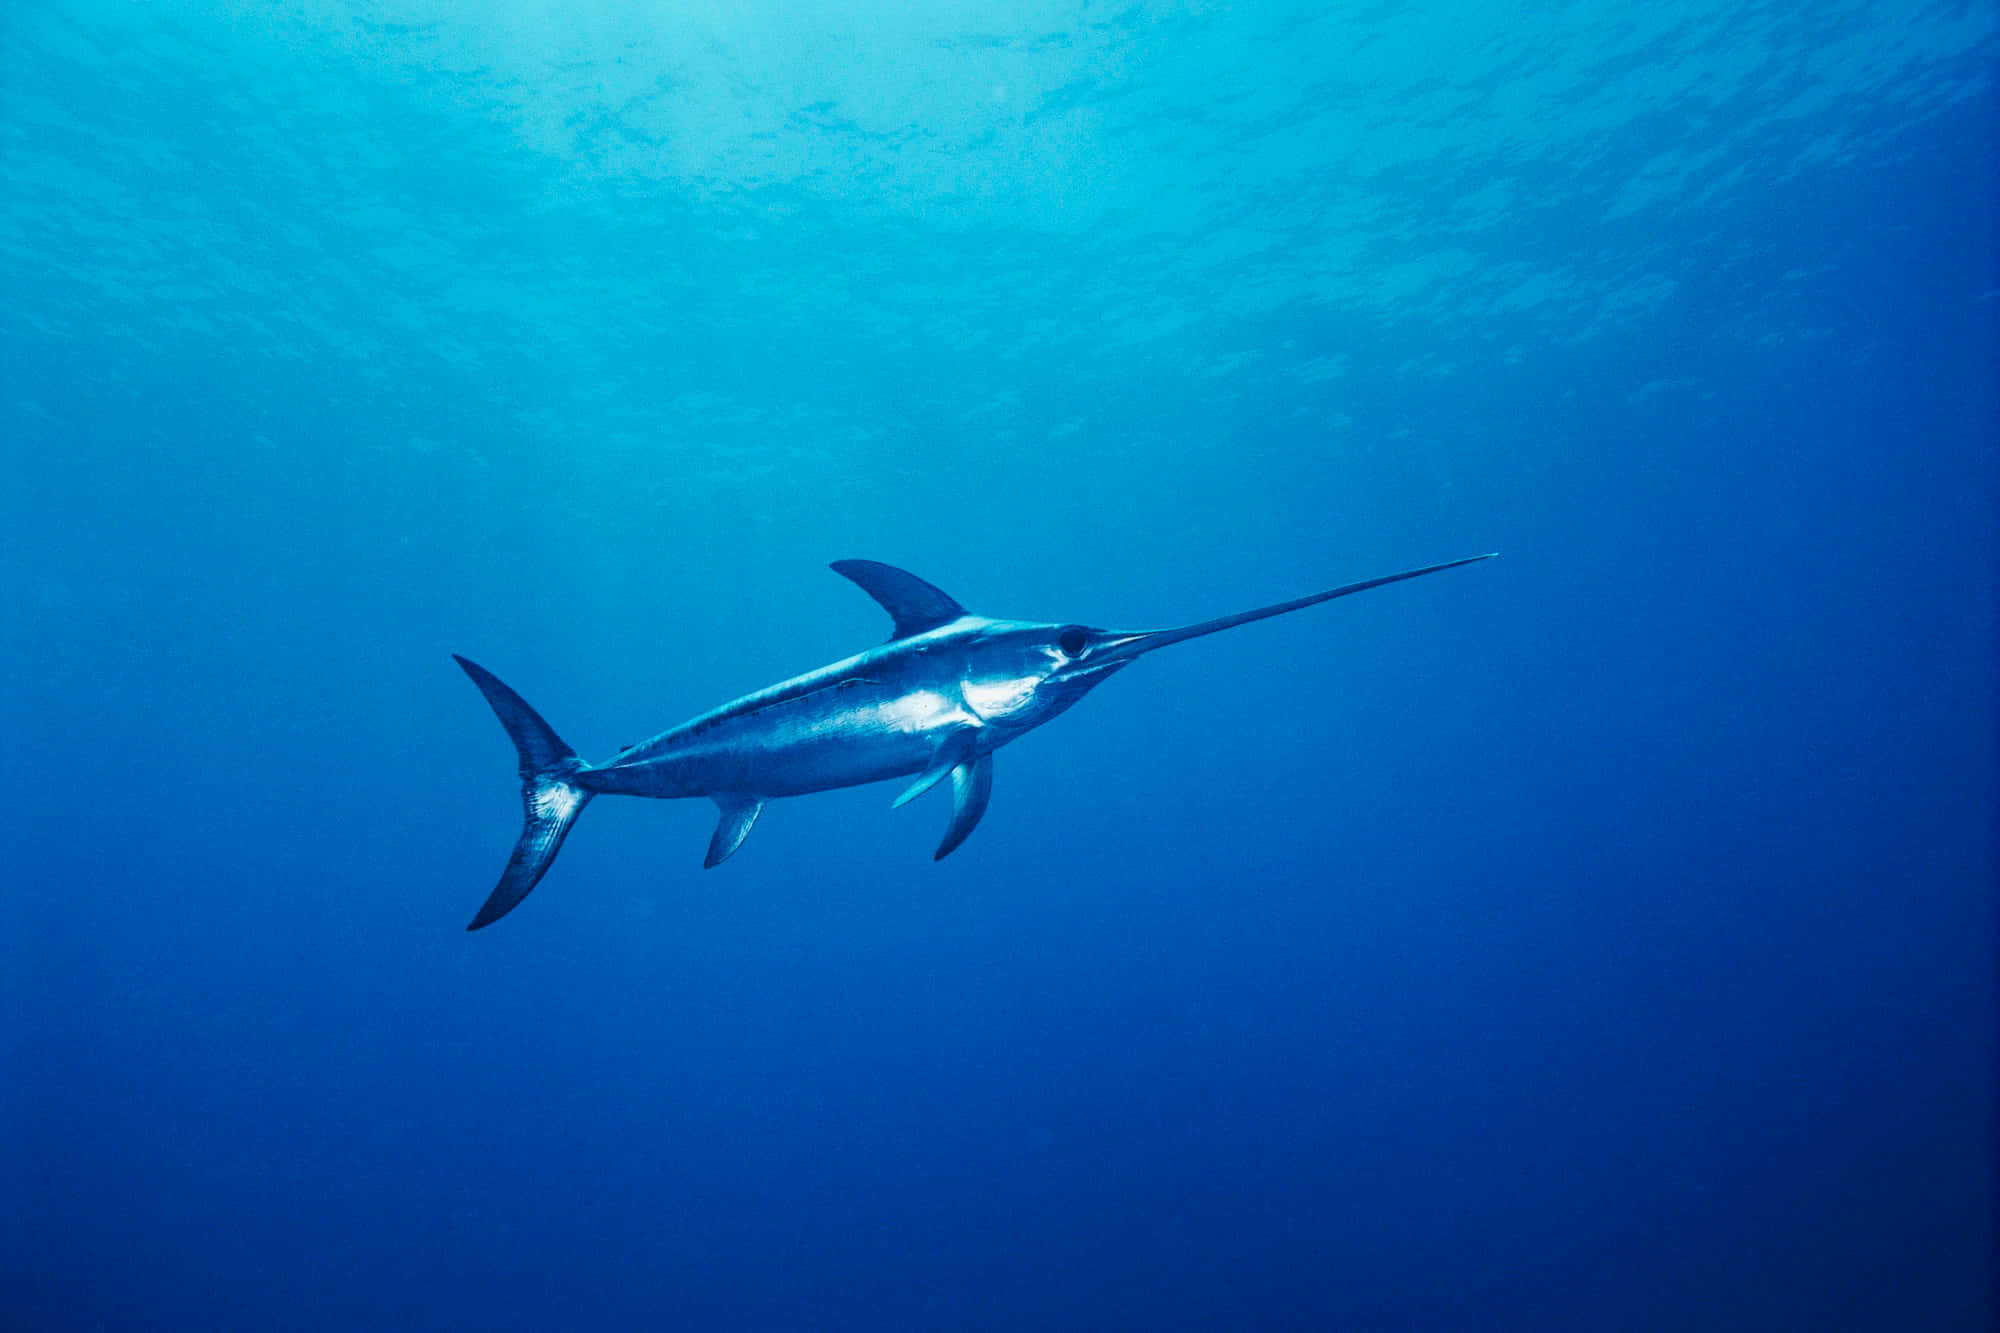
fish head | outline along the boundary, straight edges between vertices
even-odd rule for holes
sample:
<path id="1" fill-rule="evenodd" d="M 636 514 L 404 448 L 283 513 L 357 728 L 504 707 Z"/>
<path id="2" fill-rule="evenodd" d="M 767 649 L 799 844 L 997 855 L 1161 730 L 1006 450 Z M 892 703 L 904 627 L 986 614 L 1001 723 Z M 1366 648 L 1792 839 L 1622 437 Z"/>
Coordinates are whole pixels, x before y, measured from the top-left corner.
<path id="1" fill-rule="evenodd" d="M 1130 662 L 1130 657 L 1116 659 L 1100 656 L 1102 647 L 1128 636 L 1079 624 L 1011 622 L 989 622 L 969 647 L 961 677 L 961 693 L 967 707 L 987 724 L 1013 732 L 1027 731 L 1059 716 L 1110 675 Z"/>

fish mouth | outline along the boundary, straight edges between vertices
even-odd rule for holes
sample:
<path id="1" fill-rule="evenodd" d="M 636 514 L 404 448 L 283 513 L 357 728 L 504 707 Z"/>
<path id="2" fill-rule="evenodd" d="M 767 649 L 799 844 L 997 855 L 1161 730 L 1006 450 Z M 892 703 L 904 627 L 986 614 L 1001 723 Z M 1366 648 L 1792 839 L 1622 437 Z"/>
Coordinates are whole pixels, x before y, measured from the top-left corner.
<path id="1" fill-rule="evenodd" d="M 1351 594 L 1491 559 L 1497 552 L 1463 558 L 1344 585 L 1329 590 L 1177 628 L 1151 631 L 1093 631 L 1089 650 L 1064 675 L 1075 678 L 1116 669 L 1160 648 L 1213 634 L 1242 625 L 1285 614 Z"/>
<path id="2" fill-rule="evenodd" d="M 1088 652 L 1063 674 L 1072 677 L 1090 677 L 1109 672 L 1129 664 L 1154 646 L 1150 642 L 1162 631 L 1096 631 Z"/>

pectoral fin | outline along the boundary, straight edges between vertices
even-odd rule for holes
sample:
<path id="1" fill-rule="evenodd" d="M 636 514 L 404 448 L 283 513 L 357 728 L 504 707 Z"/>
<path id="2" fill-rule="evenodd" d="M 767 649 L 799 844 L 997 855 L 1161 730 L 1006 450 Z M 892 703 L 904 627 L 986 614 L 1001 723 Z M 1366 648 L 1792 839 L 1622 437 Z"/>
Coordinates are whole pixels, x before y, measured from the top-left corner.
<path id="1" fill-rule="evenodd" d="M 977 738 L 977 728 L 968 726 L 952 732 L 940 743 L 927 767 L 892 803 L 892 808 L 899 808 L 931 789 L 961 763 L 970 758 Z"/>
<path id="2" fill-rule="evenodd" d="M 988 753 L 959 764 L 952 770 L 954 805 L 952 820 L 944 838 L 934 855 L 934 860 L 940 860 L 961 845 L 977 825 L 985 812 L 990 798 L 992 783 L 992 758 Z"/>
<path id="3" fill-rule="evenodd" d="M 716 796 L 720 817 L 706 854 L 703 868 L 713 868 L 729 858 L 742 844 L 761 812 L 765 802 L 760 798 L 743 796 Z"/>

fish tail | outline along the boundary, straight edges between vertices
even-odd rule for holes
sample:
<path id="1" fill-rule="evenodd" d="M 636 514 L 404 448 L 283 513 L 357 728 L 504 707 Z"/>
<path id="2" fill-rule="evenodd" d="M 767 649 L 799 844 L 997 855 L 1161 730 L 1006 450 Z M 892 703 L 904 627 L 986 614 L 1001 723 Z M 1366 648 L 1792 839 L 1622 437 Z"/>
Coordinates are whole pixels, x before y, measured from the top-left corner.
<path id="1" fill-rule="evenodd" d="M 479 689 L 518 749 L 525 818 L 524 825 L 500 880 L 466 929 L 476 931 L 506 915 L 528 895 L 549 868 L 574 822 L 593 794 L 575 780 L 583 767 L 575 753 L 519 695 L 484 668 L 456 654 L 454 658 Z"/>

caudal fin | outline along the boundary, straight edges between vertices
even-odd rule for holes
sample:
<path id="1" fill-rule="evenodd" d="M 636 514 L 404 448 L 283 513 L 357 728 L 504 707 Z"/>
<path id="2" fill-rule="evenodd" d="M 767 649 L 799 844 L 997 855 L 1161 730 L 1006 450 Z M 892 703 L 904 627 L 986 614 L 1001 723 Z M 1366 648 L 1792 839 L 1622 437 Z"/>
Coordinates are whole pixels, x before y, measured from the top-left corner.
<path id="1" fill-rule="evenodd" d="M 454 658 L 482 693 L 518 749 L 526 823 L 501 878 L 467 929 L 476 931 L 506 915 L 527 896 L 550 866 L 575 820 L 593 794 L 573 781 L 581 766 L 576 754 L 520 696 L 484 668 L 454 653 Z"/>

